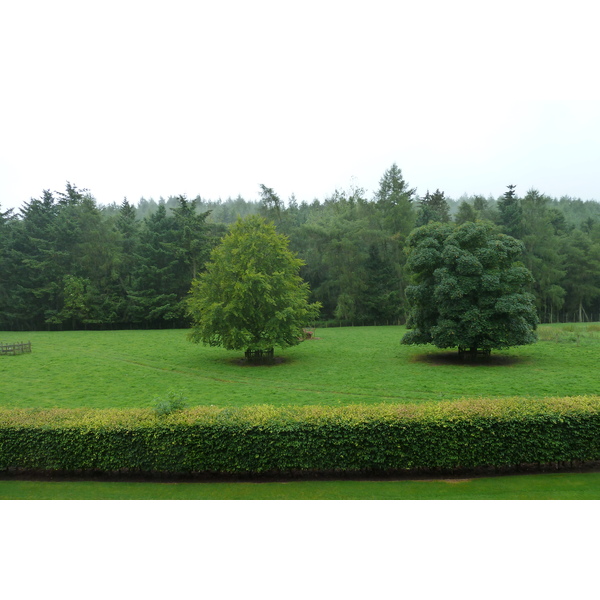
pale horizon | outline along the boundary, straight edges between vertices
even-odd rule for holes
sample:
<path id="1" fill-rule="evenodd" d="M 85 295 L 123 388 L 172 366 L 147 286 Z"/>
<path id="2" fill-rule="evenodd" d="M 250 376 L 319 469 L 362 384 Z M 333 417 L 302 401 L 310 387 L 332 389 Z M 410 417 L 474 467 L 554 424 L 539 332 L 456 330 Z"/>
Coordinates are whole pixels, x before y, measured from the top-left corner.
<path id="1" fill-rule="evenodd" d="M 371 198 L 384 172 L 395 162 L 419 196 L 439 188 L 452 200 L 467 194 L 500 197 L 512 183 L 523 196 L 531 187 L 548 196 L 600 200 L 600 95 L 594 74 L 599 51 L 592 3 L 574 1 L 567 6 L 532 1 L 508 2 L 499 10 L 464 0 L 451 4 L 440 2 L 304 3 L 300 8 L 269 1 L 221 3 L 174 1 L 167 6 L 138 2 L 52 2 L 15 3 L 2 9 L 6 30 L 0 42 L 5 62 L 2 78 L 6 92 L 0 100 L 0 210 L 19 208 L 46 190 L 64 191 L 66 182 L 88 189 L 100 205 L 181 195 L 213 200 L 241 197 L 251 201 L 259 198 L 259 183 L 272 188 L 285 202 L 293 193 L 298 201 L 323 200 L 337 191 L 360 187 Z"/>

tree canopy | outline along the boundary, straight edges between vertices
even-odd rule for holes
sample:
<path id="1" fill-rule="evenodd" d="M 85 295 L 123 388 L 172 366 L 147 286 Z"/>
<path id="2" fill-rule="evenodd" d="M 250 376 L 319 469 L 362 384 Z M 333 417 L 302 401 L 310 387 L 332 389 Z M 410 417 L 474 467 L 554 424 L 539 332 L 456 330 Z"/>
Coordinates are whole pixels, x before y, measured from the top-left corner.
<path id="1" fill-rule="evenodd" d="M 214 250 L 204 272 L 193 281 L 188 303 L 189 313 L 193 321 L 193 327 L 189 337 L 192 341 L 233 350 L 245 349 L 247 358 L 261 360 L 263 356 L 271 356 L 275 345 L 284 348 L 298 344 L 302 338 L 303 328 L 318 317 L 319 303 L 308 303 L 309 287 L 298 274 L 303 262 L 288 249 L 288 239 L 277 232 L 273 224 L 258 216 L 251 216 L 237 222 Z"/>
<path id="2" fill-rule="evenodd" d="M 523 250 L 523 243 L 509 236 L 499 233 L 490 222 L 467 222 L 461 225 L 433 223 L 414 230 L 407 241 L 408 254 L 407 267 L 412 274 L 413 282 L 406 291 L 409 302 L 408 331 L 402 340 L 403 344 L 433 344 L 441 348 L 458 348 L 460 353 L 488 353 L 492 350 L 533 343 L 536 339 L 535 331 L 538 320 L 533 295 L 525 291 L 532 282 L 531 273 L 518 261 Z"/>
<path id="3" fill-rule="evenodd" d="M 426 194 L 419 202 L 419 212 L 416 224 L 417 227 L 425 225 L 434 222 L 450 222 L 450 208 L 444 193 L 437 188 L 436 191 L 431 195 L 428 190 Z"/>
<path id="4" fill-rule="evenodd" d="M 289 248 L 305 263 L 298 273 L 311 287 L 310 302 L 322 303 L 320 319 L 329 324 L 405 324 L 408 311 L 405 289 L 410 282 L 404 246 L 416 224 L 423 225 L 436 221 L 457 223 L 488 221 L 525 244 L 521 259 L 535 279 L 526 289 L 535 295 L 538 315 L 542 322 L 600 321 L 600 202 L 566 197 L 556 199 L 532 188 L 521 195 L 514 184 L 499 198 L 477 195 L 451 199 L 440 190 L 420 198 L 395 164 L 386 170 L 372 195 L 358 186 L 332 193 L 321 200 L 279 196 L 274 189 L 260 184 L 254 201 L 240 197 L 215 200 L 174 195 L 157 201 L 140 199 L 136 205 L 124 200 L 121 204 L 99 205 L 89 191 L 68 183 L 64 192 L 45 191 L 20 209 L 0 210 L 0 330 L 188 327 L 190 323 L 185 302 L 193 278 L 204 271 L 210 252 L 238 219 L 255 213 L 274 221 L 277 232 L 289 237 Z"/>

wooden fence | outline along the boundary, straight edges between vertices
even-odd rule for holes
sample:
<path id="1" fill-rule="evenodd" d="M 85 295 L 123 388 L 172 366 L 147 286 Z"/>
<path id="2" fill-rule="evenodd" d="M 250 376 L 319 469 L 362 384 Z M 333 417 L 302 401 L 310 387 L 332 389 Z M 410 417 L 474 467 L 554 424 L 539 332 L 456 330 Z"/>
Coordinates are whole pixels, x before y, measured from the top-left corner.
<path id="1" fill-rule="evenodd" d="M 0 355 L 16 355 L 26 353 L 31 353 L 31 342 L 9 343 L 4 342 L 0 342 Z"/>

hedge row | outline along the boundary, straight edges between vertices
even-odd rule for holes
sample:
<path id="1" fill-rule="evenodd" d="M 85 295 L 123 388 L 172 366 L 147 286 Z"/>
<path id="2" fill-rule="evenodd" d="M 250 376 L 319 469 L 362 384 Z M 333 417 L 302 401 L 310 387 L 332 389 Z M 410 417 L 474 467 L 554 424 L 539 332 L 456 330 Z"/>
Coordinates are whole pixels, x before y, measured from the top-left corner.
<path id="1" fill-rule="evenodd" d="M 38 410 L 0 409 L 0 470 L 42 470 L 156 473 L 176 474 L 199 473 L 252 475 L 314 472 L 363 473 L 410 470 L 463 469 L 600 460 L 600 396 L 536 400 L 514 399 L 492 400 L 480 399 L 446 403 L 335 407 L 298 407 L 280 408 L 267 406 L 232 409 L 212 407 L 198 407 L 160 417 L 150 410 Z"/>

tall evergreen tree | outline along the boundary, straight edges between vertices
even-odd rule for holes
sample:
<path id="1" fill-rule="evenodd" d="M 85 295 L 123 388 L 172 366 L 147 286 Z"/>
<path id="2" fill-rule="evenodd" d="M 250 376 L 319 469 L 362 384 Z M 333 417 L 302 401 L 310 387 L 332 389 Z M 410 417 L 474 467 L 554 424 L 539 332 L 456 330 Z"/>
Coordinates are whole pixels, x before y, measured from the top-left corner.
<path id="1" fill-rule="evenodd" d="M 531 291 L 536 295 L 536 304 L 541 317 L 552 322 L 564 303 L 565 291 L 561 284 L 566 272 L 563 265 L 563 258 L 560 254 L 559 250 L 561 242 L 551 221 L 552 215 L 548 210 L 549 198 L 541 194 L 536 190 L 530 189 L 520 203 L 523 217 L 522 232 L 522 239 L 524 246 L 523 261 L 532 274 L 534 279 Z"/>
<path id="2" fill-rule="evenodd" d="M 191 281 L 196 277 L 208 258 L 210 250 L 208 239 L 206 221 L 210 211 L 199 214 L 196 213 L 196 202 L 187 200 L 186 196 L 178 196 L 178 206 L 172 209 L 173 219 L 174 245 L 174 254 L 180 258 L 180 284 L 178 293 L 184 294 L 188 292 Z"/>
<path id="3" fill-rule="evenodd" d="M 165 323 L 176 323 L 184 317 L 176 290 L 176 276 L 178 264 L 178 258 L 173 253 L 173 242 L 172 220 L 167 214 L 165 204 L 161 203 L 155 212 L 145 219 L 140 233 L 139 258 L 133 277 L 133 284 L 131 296 L 132 302 L 132 310 L 134 322 L 141 323 L 152 326 L 160 326 Z"/>
<path id="4" fill-rule="evenodd" d="M 507 186 L 507 192 L 498 200 L 497 205 L 499 212 L 499 224 L 502 226 L 504 233 L 520 240 L 523 234 L 523 214 L 521 202 L 515 191 L 516 186 L 511 184 Z"/>
<path id="5" fill-rule="evenodd" d="M 399 298 L 398 309 L 398 317 L 404 320 L 405 304 L 405 282 L 407 278 L 405 271 L 406 255 L 404 251 L 406 240 L 415 225 L 417 214 L 415 205 L 416 189 L 410 187 L 403 177 L 401 169 L 394 163 L 389 169 L 385 171 L 380 181 L 378 190 L 375 195 L 375 203 L 377 211 L 373 216 L 373 221 L 370 226 L 371 230 L 380 229 L 382 238 L 377 242 L 379 256 L 385 264 L 393 265 L 393 273 L 388 283 L 388 290 L 391 295 Z"/>
<path id="6" fill-rule="evenodd" d="M 379 183 L 379 188 L 375 194 L 375 200 L 381 214 L 383 227 L 392 234 L 405 238 L 410 232 L 414 226 L 416 216 L 413 205 L 416 192 L 415 188 L 410 188 L 408 183 L 404 180 L 401 169 L 394 163 L 389 169 L 385 171 Z"/>
<path id="7" fill-rule="evenodd" d="M 430 223 L 437 222 L 446 223 L 450 221 L 450 207 L 443 192 L 437 189 L 432 195 L 427 191 L 426 195 L 419 201 L 419 209 L 416 226 L 419 227 Z"/>
<path id="8" fill-rule="evenodd" d="M 0 330 L 11 325 L 8 316 L 10 312 L 11 299 L 12 295 L 11 290 L 13 283 L 16 279 L 14 272 L 15 264 L 11 261 L 12 245 L 12 226 L 14 222 L 12 209 L 2 212 L 0 205 Z"/>
<path id="9" fill-rule="evenodd" d="M 277 224 L 281 222 L 281 213 L 283 206 L 283 204 L 279 196 L 274 192 L 273 188 L 267 188 L 264 184 L 260 184 L 260 205 L 259 214 L 266 218 L 271 220 Z"/>
<path id="10" fill-rule="evenodd" d="M 342 320 L 353 320 L 361 318 L 361 307 L 360 300 L 366 289 L 365 262 L 368 256 L 369 243 L 372 239 L 368 221 L 360 216 L 361 205 L 356 196 L 347 197 L 343 192 L 336 192 L 299 230 L 304 242 L 300 257 L 310 263 L 301 272 L 313 290 L 313 297 L 323 305 L 323 315 L 327 318 L 334 318 Z"/>
<path id="11" fill-rule="evenodd" d="M 395 285 L 396 273 L 393 265 L 382 257 L 377 244 L 372 244 L 369 249 L 369 254 L 365 263 L 366 281 L 366 288 L 361 301 L 362 315 L 365 320 L 378 324 L 396 324 L 401 316 L 402 301 L 399 286 Z"/>
<path id="12" fill-rule="evenodd" d="M 562 250 L 564 255 L 566 273 L 563 282 L 566 293 L 566 307 L 568 320 L 582 321 L 587 320 L 592 320 L 590 313 L 599 314 L 600 298 L 600 243 L 595 242 L 590 237 L 580 230 L 576 229 L 563 238 Z"/>
<path id="13" fill-rule="evenodd" d="M 41 198 L 29 200 L 19 211 L 20 221 L 13 231 L 11 261 L 14 268 L 11 290 L 11 298 L 9 319 L 15 328 L 36 329 L 44 328 L 47 318 L 54 312 L 61 309 L 59 297 L 62 279 L 67 272 L 69 256 L 57 248 L 53 227 L 59 208 L 52 193 L 48 190 L 44 190 Z"/>
<path id="14" fill-rule="evenodd" d="M 136 256 L 138 252 L 140 229 L 140 222 L 136 216 L 136 210 L 134 206 L 128 202 L 125 197 L 119 209 L 115 224 L 116 229 L 120 235 L 120 244 L 121 248 L 120 255 L 119 275 L 122 288 L 124 293 L 127 294 L 131 291 L 133 281 L 132 276 L 136 263 Z"/>

